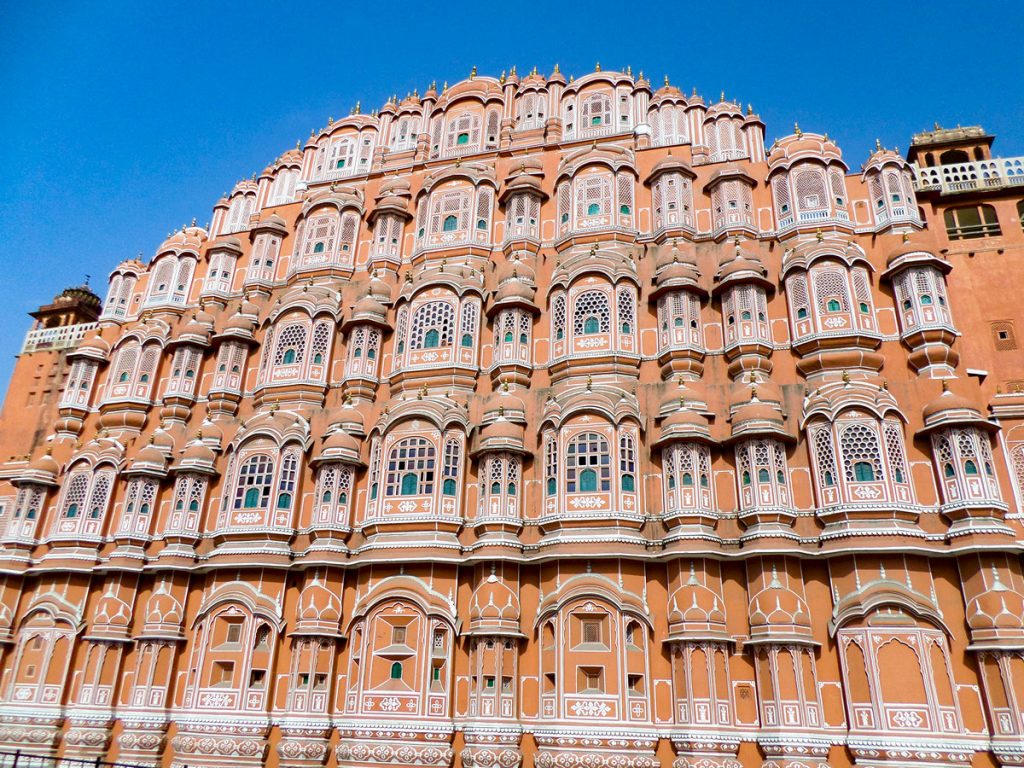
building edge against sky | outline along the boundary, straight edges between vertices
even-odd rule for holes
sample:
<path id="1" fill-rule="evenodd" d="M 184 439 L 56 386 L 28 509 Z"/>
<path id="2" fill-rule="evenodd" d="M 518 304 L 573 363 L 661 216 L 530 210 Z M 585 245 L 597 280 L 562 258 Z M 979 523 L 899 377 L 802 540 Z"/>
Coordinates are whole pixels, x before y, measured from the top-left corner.
<path id="1" fill-rule="evenodd" d="M 192 224 L 170 235 L 148 264 L 131 258 L 113 269 L 105 299 L 72 287 L 38 310 L 13 374 L 0 432 L 0 748 L 155 766 L 450 766 L 572 768 L 1021 765 L 1024 757 L 1024 594 L 1019 542 L 1024 465 L 1024 368 L 1016 334 L 1024 268 L 1024 157 L 995 158 L 981 128 L 938 128 L 914 136 L 906 156 L 880 146 L 853 171 L 829 136 L 795 131 L 766 148 L 764 126 L 750 107 L 651 85 L 641 73 L 596 71 L 578 79 L 515 72 L 426 89 L 329 123 L 215 204 L 209 230 Z"/>

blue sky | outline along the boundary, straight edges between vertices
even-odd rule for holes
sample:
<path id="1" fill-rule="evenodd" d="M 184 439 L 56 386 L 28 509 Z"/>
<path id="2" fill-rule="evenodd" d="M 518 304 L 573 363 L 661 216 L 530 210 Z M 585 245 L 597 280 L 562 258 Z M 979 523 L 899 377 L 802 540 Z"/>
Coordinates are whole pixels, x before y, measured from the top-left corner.
<path id="1" fill-rule="evenodd" d="M 0 3 L 0 263 L 7 269 L 0 291 L 0 392 L 4 392 L 32 310 L 87 274 L 102 296 L 107 275 L 116 262 L 142 252 L 147 260 L 168 232 L 195 218 L 207 223 L 215 199 L 334 116 L 346 115 L 357 100 L 370 112 L 390 95 L 466 77 L 472 65 L 492 76 L 516 64 L 521 74 L 534 66 L 547 73 L 557 61 L 565 74 L 583 74 L 600 61 L 604 69 L 642 68 L 656 85 L 668 73 L 673 83 L 713 100 L 720 93 L 753 104 L 766 123 L 768 140 L 791 131 L 793 124 L 836 138 L 850 166 L 858 169 L 877 137 L 904 150 L 912 133 L 939 121 L 944 125 L 980 123 L 997 135 L 997 154 L 1024 155 L 1024 5 L 1018 2 L 864 2 L 787 4 L 782 2 L 564 3 L 391 3 L 142 2 Z"/>

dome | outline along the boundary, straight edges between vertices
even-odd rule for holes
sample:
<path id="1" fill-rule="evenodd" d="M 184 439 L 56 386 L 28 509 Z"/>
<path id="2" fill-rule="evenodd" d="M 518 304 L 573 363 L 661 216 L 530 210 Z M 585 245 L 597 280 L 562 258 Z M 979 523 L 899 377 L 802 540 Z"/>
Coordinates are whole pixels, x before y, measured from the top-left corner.
<path id="1" fill-rule="evenodd" d="M 686 403 L 684 398 L 680 398 L 679 406 L 661 424 L 659 437 L 653 445 L 662 445 L 666 443 L 685 440 L 711 441 L 710 431 L 707 418 Z"/>
<path id="2" fill-rule="evenodd" d="M 129 473 L 142 473 L 163 475 L 165 472 L 167 457 L 165 453 L 158 449 L 152 442 L 147 445 L 136 455 L 129 468 Z"/>
<path id="3" fill-rule="evenodd" d="M 469 624 L 470 634 L 520 634 L 519 623 L 521 611 L 519 599 L 508 585 L 493 572 L 487 578 L 473 593 L 469 608 Z"/>
<path id="4" fill-rule="evenodd" d="M 922 411 L 926 432 L 948 425 L 961 424 L 968 424 L 994 431 L 999 429 L 982 416 L 981 408 L 976 402 L 969 398 L 955 393 L 949 388 L 948 380 L 943 380 L 941 393 L 926 404 Z"/>
<path id="5" fill-rule="evenodd" d="M 724 601 L 713 591 L 699 582 L 691 565 L 690 577 L 687 582 L 672 593 L 669 599 L 669 611 L 668 616 L 670 637 L 711 638 L 728 638 Z"/>
<path id="6" fill-rule="evenodd" d="M 361 464 L 360 456 L 361 442 L 335 424 L 333 429 L 325 438 L 320 451 L 312 460 L 313 464 L 331 461 L 340 461 L 352 464 Z"/>
<path id="7" fill-rule="evenodd" d="M 944 273 L 948 273 L 952 267 L 948 262 L 935 255 L 936 251 L 934 242 L 929 242 L 919 237 L 912 237 L 905 233 L 900 244 L 888 252 L 886 259 L 888 274 L 892 274 L 899 267 L 911 264 L 922 263 L 928 264 L 937 268 Z"/>
<path id="8" fill-rule="evenodd" d="M 736 282 L 753 283 L 761 285 L 767 289 L 774 288 L 767 277 L 767 270 L 760 254 L 760 246 L 752 241 L 743 241 L 737 236 L 732 243 L 732 248 L 727 250 L 719 262 L 719 266 L 715 276 L 716 288 L 720 288 L 728 284 Z"/>
<path id="9" fill-rule="evenodd" d="M 230 317 L 226 322 L 224 326 L 224 330 L 222 335 L 233 336 L 237 336 L 247 338 L 251 338 L 255 327 L 255 322 L 253 318 L 239 312 Z"/>
<path id="10" fill-rule="evenodd" d="M 844 165 L 841 152 L 837 145 L 825 135 L 801 132 L 797 126 L 795 133 L 778 139 L 772 146 L 769 151 L 768 161 L 770 169 L 787 167 L 797 160 L 808 158 L 815 159 L 825 162 L 834 162 Z"/>
<path id="11" fill-rule="evenodd" d="M 206 240 L 207 234 L 205 229 L 192 225 L 175 232 L 166 239 L 157 250 L 157 255 L 170 252 L 175 253 L 191 252 L 198 253 Z"/>
<path id="12" fill-rule="evenodd" d="M 994 641 L 1011 639 L 1024 640 L 1024 626 L 1021 621 L 1024 611 L 1024 595 L 1002 583 L 999 579 L 998 572 L 994 572 L 992 586 L 969 601 L 966 610 L 966 616 L 974 642 Z"/>
<path id="13" fill-rule="evenodd" d="M 665 395 L 660 402 L 656 418 L 663 418 L 673 413 L 679 408 L 681 403 L 685 403 L 687 407 L 700 413 L 707 409 L 706 396 L 701 382 L 679 378 L 677 386 L 668 388 Z"/>
<path id="14" fill-rule="evenodd" d="M 297 610 L 297 624 L 294 634 L 338 636 L 339 624 L 341 617 L 341 605 L 339 597 L 320 582 L 319 576 L 314 576 L 311 582 L 305 587 L 300 595 Z"/>
<path id="15" fill-rule="evenodd" d="M 90 636 L 99 637 L 108 637 L 127 638 L 129 634 L 129 627 L 131 616 L 131 609 L 126 602 L 115 595 L 112 587 L 108 587 L 107 592 L 100 598 L 93 612 L 93 624 L 91 629 Z"/>
<path id="16" fill-rule="evenodd" d="M 216 452 L 202 441 L 201 433 L 197 433 L 196 437 L 186 445 L 174 467 L 177 472 L 197 472 L 207 474 L 216 474 Z"/>
<path id="17" fill-rule="evenodd" d="M 782 585 L 773 569 L 772 578 L 768 586 L 755 595 L 750 602 L 749 617 L 752 638 L 762 637 L 775 638 L 811 637 L 811 627 L 809 610 L 803 599 L 792 590 Z"/>
<path id="18" fill-rule="evenodd" d="M 676 240 L 658 247 L 656 262 L 655 282 L 657 287 L 656 295 L 666 289 L 673 287 L 689 287 L 698 289 L 703 294 L 707 293 L 699 284 L 701 274 L 696 263 L 694 247 L 690 244 L 685 244 L 681 249 Z"/>
<path id="19" fill-rule="evenodd" d="M 143 614 L 144 622 L 142 637 L 162 637 L 177 638 L 181 636 L 181 627 L 184 616 L 184 610 L 180 602 L 170 593 L 166 582 L 160 582 L 148 600 Z"/>
<path id="20" fill-rule="evenodd" d="M 35 459 L 29 464 L 29 468 L 35 472 L 52 474 L 54 476 L 60 473 L 60 468 L 57 462 L 48 451 Z"/>
<path id="21" fill-rule="evenodd" d="M 382 304 L 390 304 L 392 300 L 392 289 L 390 284 L 378 276 L 378 272 L 374 270 L 370 277 L 368 295 L 372 297 Z"/>
<path id="22" fill-rule="evenodd" d="M 361 299 L 353 306 L 350 318 L 346 325 L 364 322 L 384 327 L 390 327 L 387 320 L 387 309 L 381 304 L 372 295 L 367 295 Z"/>
<path id="23" fill-rule="evenodd" d="M 668 153 L 662 160 L 655 164 L 644 183 L 649 186 L 659 177 L 663 174 L 671 172 L 678 172 L 692 179 L 696 178 L 696 174 L 685 160 L 673 155 L 670 149 Z"/>
<path id="24" fill-rule="evenodd" d="M 480 431 L 476 453 L 494 450 L 501 450 L 519 452 L 525 452 L 525 430 L 523 426 L 508 419 L 505 415 L 504 407 L 500 407 L 498 418 L 484 425 Z"/>
<path id="25" fill-rule="evenodd" d="M 109 343 L 103 339 L 99 330 L 97 330 L 96 334 L 92 337 L 79 344 L 76 348 L 69 353 L 69 357 L 85 357 L 91 359 L 105 361 L 109 360 L 111 352 L 111 347 Z"/>

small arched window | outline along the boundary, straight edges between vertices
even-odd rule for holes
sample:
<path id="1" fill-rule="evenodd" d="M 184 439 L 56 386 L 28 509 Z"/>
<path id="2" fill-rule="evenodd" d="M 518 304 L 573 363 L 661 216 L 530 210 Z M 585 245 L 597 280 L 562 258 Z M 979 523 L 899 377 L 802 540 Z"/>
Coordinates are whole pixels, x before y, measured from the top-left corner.
<path id="1" fill-rule="evenodd" d="M 435 329 L 430 329 L 424 336 L 424 349 L 437 348 L 439 345 L 439 332 Z"/>
<path id="2" fill-rule="evenodd" d="M 765 483 L 769 482 L 770 478 L 770 474 L 766 468 L 762 468 L 758 470 L 758 481 L 761 483 Z"/>
<path id="3" fill-rule="evenodd" d="M 294 364 L 296 357 L 296 351 L 293 349 L 287 349 L 282 358 L 282 364 Z"/>
<path id="4" fill-rule="evenodd" d="M 581 472 L 579 486 L 581 492 L 597 492 L 597 473 L 591 469 L 586 469 Z"/>
<path id="5" fill-rule="evenodd" d="M 836 312 L 840 311 L 841 307 L 840 302 L 834 299 L 830 299 L 827 303 L 827 307 L 828 311 L 832 312 Z"/>
<path id="6" fill-rule="evenodd" d="M 447 215 L 443 221 L 443 226 L 442 228 L 445 232 L 457 230 L 458 226 L 458 218 L 454 215 Z"/>
<path id="7" fill-rule="evenodd" d="M 319 254 L 324 252 L 325 248 L 325 245 L 323 241 L 319 241 L 314 244 L 313 253 Z"/>
<path id="8" fill-rule="evenodd" d="M 597 203 L 589 203 L 587 210 L 587 214 L 591 216 L 600 214 L 600 205 Z"/>
<path id="9" fill-rule="evenodd" d="M 978 471 L 977 466 L 973 460 L 967 460 L 964 466 L 966 475 L 977 475 Z"/>
<path id="10" fill-rule="evenodd" d="M 854 463 L 854 475 L 856 480 L 862 482 L 875 481 L 875 474 L 873 465 L 869 462 L 862 461 Z"/>
<path id="11" fill-rule="evenodd" d="M 400 661 L 396 661 L 391 664 L 390 671 L 390 678 L 394 680 L 402 680 L 402 664 Z"/>

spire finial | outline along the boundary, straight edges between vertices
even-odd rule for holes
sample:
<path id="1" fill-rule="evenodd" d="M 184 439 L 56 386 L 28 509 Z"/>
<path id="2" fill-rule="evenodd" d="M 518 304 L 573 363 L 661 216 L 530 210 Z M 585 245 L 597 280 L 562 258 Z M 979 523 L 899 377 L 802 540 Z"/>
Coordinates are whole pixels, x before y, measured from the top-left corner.
<path id="1" fill-rule="evenodd" d="M 883 148 L 881 144 L 880 139 L 876 138 L 875 143 L 875 147 L 876 151 L 882 151 Z"/>
<path id="2" fill-rule="evenodd" d="M 357 101 L 353 110 L 353 114 L 357 115 L 361 114 L 361 101 L 357 100 Z"/>
<path id="3" fill-rule="evenodd" d="M 824 236 L 823 232 L 821 228 L 817 228 L 815 235 L 817 242 L 820 243 L 824 241 Z"/>
<path id="4" fill-rule="evenodd" d="M 597 61 L 595 67 L 595 72 L 601 72 L 601 65 L 599 61 Z"/>
<path id="5" fill-rule="evenodd" d="M 794 122 L 794 133 L 798 138 L 802 137 L 802 132 L 797 122 Z"/>
<path id="6" fill-rule="evenodd" d="M 666 75 L 664 75 L 664 86 L 668 87 L 670 84 L 669 77 L 666 73 Z"/>
<path id="7" fill-rule="evenodd" d="M 473 65 L 471 69 L 470 76 L 471 80 L 475 78 L 477 74 L 477 69 L 476 65 Z"/>
<path id="8" fill-rule="evenodd" d="M 558 63 L 556 62 L 554 66 L 553 74 L 560 74 L 560 67 Z"/>

